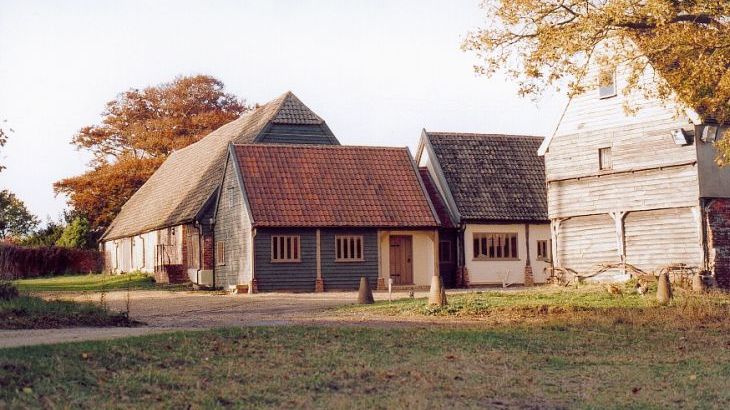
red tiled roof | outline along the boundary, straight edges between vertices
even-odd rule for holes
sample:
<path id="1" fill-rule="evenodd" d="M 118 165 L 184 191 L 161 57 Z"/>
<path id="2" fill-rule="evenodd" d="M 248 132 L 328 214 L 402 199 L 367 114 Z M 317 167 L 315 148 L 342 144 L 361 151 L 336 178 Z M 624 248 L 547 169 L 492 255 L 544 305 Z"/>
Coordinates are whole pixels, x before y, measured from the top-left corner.
<path id="1" fill-rule="evenodd" d="M 419 168 L 419 172 L 425 188 L 429 196 L 435 210 L 441 222 L 441 226 L 444 228 L 452 228 L 456 227 L 452 221 L 444 200 L 434 183 L 428 169 L 424 167 Z"/>
<path id="2" fill-rule="evenodd" d="M 434 215 L 429 201 L 422 187 L 407 148 L 280 145 L 259 145 L 248 144 L 233 146 L 240 169 L 246 194 L 253 218 L 253 225 L 259 227 L 401 227 L 406 228 L 435 227 L 439 225 Z"/>

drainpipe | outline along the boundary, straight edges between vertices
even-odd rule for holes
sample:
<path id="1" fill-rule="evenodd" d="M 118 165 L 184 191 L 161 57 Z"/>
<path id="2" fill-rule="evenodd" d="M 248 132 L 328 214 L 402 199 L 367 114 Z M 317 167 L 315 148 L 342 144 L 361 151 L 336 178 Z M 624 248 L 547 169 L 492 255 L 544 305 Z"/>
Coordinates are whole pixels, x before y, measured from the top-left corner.
<path id="1" fill-rule="evenodd" d="M 141 239 L 142 253 L 142 265 L 140 271 L 141 271 L 146 268 L 146 248 L 145 239 L 142 234 L 141 234 L 137 236 Z"/>

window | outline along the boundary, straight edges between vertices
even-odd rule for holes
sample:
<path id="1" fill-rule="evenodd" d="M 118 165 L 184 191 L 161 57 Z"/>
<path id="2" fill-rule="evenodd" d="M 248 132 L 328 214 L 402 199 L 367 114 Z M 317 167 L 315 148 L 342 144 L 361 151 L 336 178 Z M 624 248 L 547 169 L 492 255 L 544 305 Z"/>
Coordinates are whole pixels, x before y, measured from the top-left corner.
<path id="1" fill-rule="evenodd" d="M 235 204 L 235 192 L 232 186 L 227 188 L 228 200 L 228 204 L 229 208 L 234 208 Z"/>
<path id="2" fill-rule="evenodd" d="M 271 258 L 272 262 L 300 262 L 300 236 L 272 236 L 271 243 L 272 241 L 272 249 Z"/>
<path id="3" fill-rule="evenodd" d="M 611 69 L 604 69 L 600 72 L 598 81 L 599 85 L 599 98 L 603 99 L 613 97 L 617 95 L 616 82 L 616 75 L 615 70 Z"/>
<path id="4" fill-rule="evenodd" d="M 612 151 L 610 147 L 604 148 L 599 148 L 599 170 L 612 170 Z"/>
<path id="5" fill-rule="evenodd" d="M 544 261 L 550 261 L 551 259 L 550 255 L 551 251 L 550 240 L 537 240 L 537 260 Z"/>
<path id="6" fill-rule="evenodd" d="M 225 255 L 226 257 L 225 250 L 225 242 L 223 241 L 218 241 L 216 244 L 216 263 L 219 267 L 226 264 Z"/>
<path id="7" fill-rule="evenodd" d="M 440 241 L 439 248 L 439 258 L 441 263 L 447 262 L 452 262 L 452 254 L 451 250 L 452 250 L 450 241 Z"/>
<path id="8" fill-rule="evenodd" d="M 473 240 L 474 260 L 513 260 L 518 259 L 517 233 L 473 233 Z"/>
<path id="9" fill-rule="evenodd" d="M 363 250 L 363 236 L 335 236 L 335 246 L 336 256 L 335 260 L 338 262 L 364 261 Z"/>

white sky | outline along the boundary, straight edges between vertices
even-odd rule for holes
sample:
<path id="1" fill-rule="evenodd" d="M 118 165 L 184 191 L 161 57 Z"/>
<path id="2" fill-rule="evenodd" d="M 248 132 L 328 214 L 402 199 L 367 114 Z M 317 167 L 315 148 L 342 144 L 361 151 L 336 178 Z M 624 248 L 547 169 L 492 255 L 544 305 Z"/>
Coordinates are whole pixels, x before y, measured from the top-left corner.
<path id="1" fill-rule="evenodd" d="M 290 89 L 325 120 L 343 144 L 409 146 L 414 150 L 421 130 L 545 134 L 553 131 L 566 99 L 560 96 L 545 97 L 538 103 L 517 97 L 515 85 L 501 77 L 489 79 L 473 75 L 474 55 L 459 50 L 464 35 L 483 21 L 477 0 L 407 1 L 123 1 L 58 1 L 0 0 L 0 121 L 15 130 L 0 156 L 7 169 L 0 174 L 0 188 L 13 190 L 39 217 L 57 216 L 65 206 L 65 197 L 53 198 L 52 182 L 84 172 L 89 157 L 69 144 L 73 134 L 83 126 L 98 123 L 105 103 L 127 88 L 139 88 L 171 80 L 178 75 L 205 73 L 224 81 L 227 90 L 252 102 L 264 103 Z"/>

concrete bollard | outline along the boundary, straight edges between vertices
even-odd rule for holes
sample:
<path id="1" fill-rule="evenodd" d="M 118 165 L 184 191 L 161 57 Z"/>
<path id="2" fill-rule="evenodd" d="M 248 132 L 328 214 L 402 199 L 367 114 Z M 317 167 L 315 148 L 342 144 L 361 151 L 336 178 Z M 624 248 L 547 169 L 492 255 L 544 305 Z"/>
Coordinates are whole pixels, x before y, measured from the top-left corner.
<path id="1" fill-rule="evenodd" d="M 443 286 L 442 279 L 438 276 L 433 276 L 430 290 L 429 299 L 429 305 L 443 306 L 447 305 L 447 302 L 445 290 Z"/>
<path id="2" fill-rule="evenodd" d="M 358 296 L 358 304 L 374 304 L 374 299 L 373 294 L 368 281 L 366 277 L 361 277 Z"/>
<path id="3" fill-rule="evenodd" d="M 702 275 L 698 274 L 695 274 L 692 279 L 692 290 L 697 293 L 703 293 L 706 289 L 706 288 Z"/>
<path id="4" fill-rule="evenodd" d="M 672 295 L 671 284 L 667 273 L 665 271 L 659 275 L 658 281 L 657 294 L 657 300 L 660 305 L 666 305 L 672 300 Z"/>

